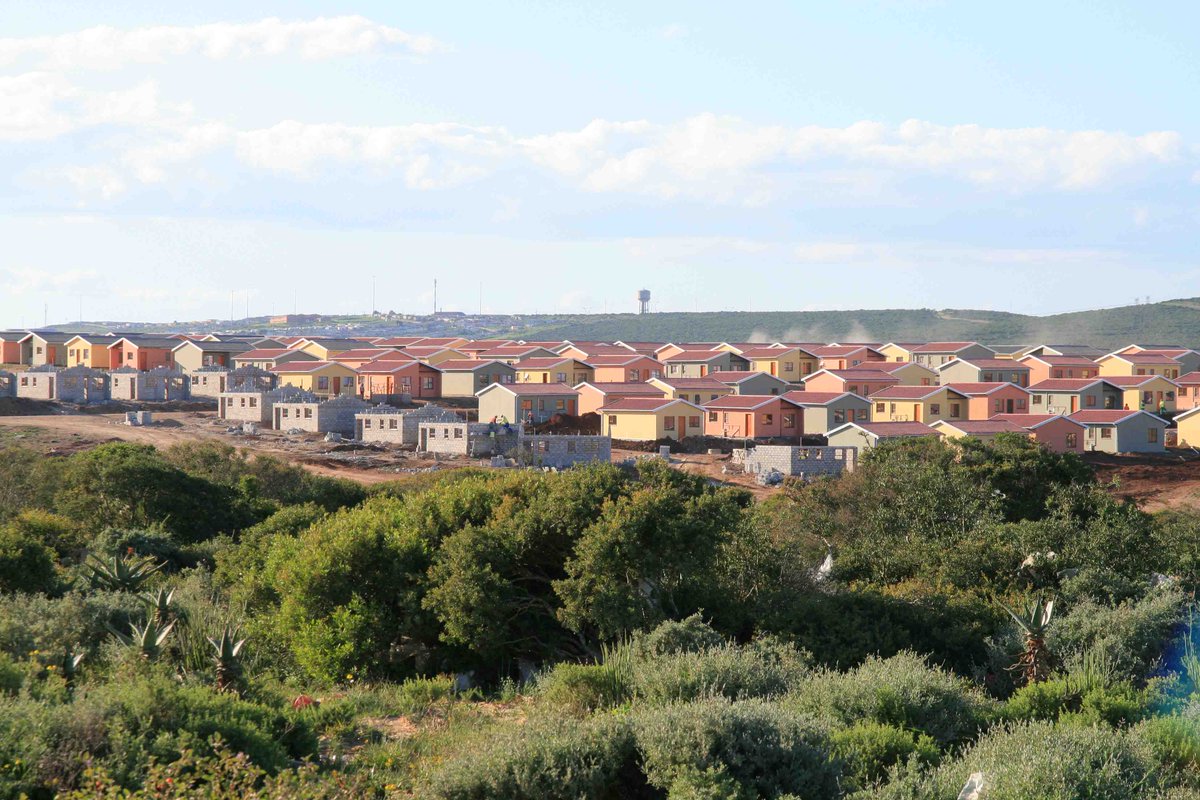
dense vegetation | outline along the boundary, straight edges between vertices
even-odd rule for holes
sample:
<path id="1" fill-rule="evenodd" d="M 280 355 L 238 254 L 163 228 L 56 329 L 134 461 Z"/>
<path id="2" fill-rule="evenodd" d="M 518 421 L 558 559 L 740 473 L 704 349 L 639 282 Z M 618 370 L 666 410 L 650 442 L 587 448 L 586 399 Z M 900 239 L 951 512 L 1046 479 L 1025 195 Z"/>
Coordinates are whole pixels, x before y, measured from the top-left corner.
<path id="1" fill-rule="evenodd" d="M 1200 577 L 1200 520 L 1188 513 L 1149 515 L 1109 494 L 1077 458 L 1047 453 L 1023 438 L 998 437 L 995 443 L 912 441 L 870 451 L 854 474 L 807 485 L 789 485 L 765 502 L 648 459 L 631 468 L 604 466 L 562 472 L 456 470 L 364 489 L 210 443 L 155 449 L 116 443 L 58 459 L 15 448 L 0 452 L 0 797 L 307 798 L 414 796 L 441 798 L 953 798 L 979 772 L 990 798 L 1200 798 L 1200 660 L 1195 653 L 1190 604 Z"/>

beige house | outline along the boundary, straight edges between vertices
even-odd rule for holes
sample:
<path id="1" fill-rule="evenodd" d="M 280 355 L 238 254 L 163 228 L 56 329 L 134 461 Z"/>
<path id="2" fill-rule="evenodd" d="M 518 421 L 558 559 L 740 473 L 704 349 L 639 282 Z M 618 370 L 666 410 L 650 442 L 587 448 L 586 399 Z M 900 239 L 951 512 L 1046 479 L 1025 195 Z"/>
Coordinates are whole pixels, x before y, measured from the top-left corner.
<path id="1" fill-rule="evenodd" d="M 601 433 L 617 440 L 636 441 L 656 441 L 666 439 L 681 440 L 686 437 L 704 435 L 704 409 L 686 400 L 662 398 L 627 398 L 609 404 L 599 410 L 601 421 Z"/>
<path id="2" fill-rule="evenodd" d="M 1029 387 L 1030 395 L 1030 412 L 1037 414 L 1055 414 L 1066 415 L 1082 410 L 1106 410 L 1121 409 L 1124 403 L 1124 390 L 1119 386 L 1100 378 L 1089 379 L 1051 379 L 1035 383 Z"/>
<path id="3" fill-rule="evenodd" d="M 750 365 L 747 360 L 729 350 L 685 350 L 660 359 L 664 366 L 664 378 L 702 378 L 718 371 L 744 370 Z"/>
<path id="4" fill-rule="evenodd" d="M 867 422 L 870 418 L 871 404 L 869 400 L 852 393 L 796 391 L 789 391 L 780 396 L 783 400 L 799 408 L 801 421 L 799 433 L 803 435 L 827 435 L 828 432 L 849 422 Z"/>
<path id="5" fill-rule="evenodd" d="M 1186 371 L 1177 359 L 1163 352 L 1145 352 L 1122 354 L 1110 354 L 1097 359 L 1100 377 L 1106 377 L 1112 375 L 1160 375 L 1170 379 L 1177 378 Z"/>
<path id="6" fill-rule="evenodd" d="M 800 384 L 793 384 L 767 373 L 754 371 L 729 371 L 712 373 L 709 377 L 733 389 L 734 394 L 741 395 L 777 395 L 797 387 Z"/>
<path id="7" fill-rule="evenodd" d="M 486 422 L 496 418 L 515 422 L 542 424 L 557 414 L 574 416 L 578 414 L 578 393 L 565 383 L 552 383 L 504 384 L 494 383 L 477 392 L 479 421 Z"/>
<path id="8" fill-rule="evenodd" d="M 956 358 L 960 359 L 995 358 L 995 352 L 989 348 L 976 342 L 932 342 L 915 346 L 911 351 L 911 360 L 934 369 Z"/>
<path id="9" fill-rule="evenodd" d="M 922 387 L 894 386 L 879 391 L 869 396 L 872 403 L 872 422 L 916 422 L 928 424 L 941 419 L 954 420 L 967 420 L 969 410 L 969 398 L 960 392 L 945 386 Z"/>
<path id="10" fill-rule="evenodd" d="M 564 383 L 571 385 L 593 380 L 595 371 L 589 364 L 572 358 L 553 357 L 523 359 L 512 365 L 516 372 L 516 383 Z"/>
<path id="11" fill-rule="evenodd" d="M 441 371 L 441 393 L 443 397 L 474 397 L 478 391 L 494 383 L 510 384 L 515 382 L 516 372 L 512 365 L 499 360 L 477 360 L 458 359 L 443 362 L 437 366 Z"/>
<path id="12" fill-rule="evenodd" d="M 938 372 L 923 365 L 912 362 L 880 362 L 871 366 L 900 380 L 898 385 L 915 386 L 926 386 L 937 385 L 939 381 Z"/>
<path id="13" fill-rule="evenodd" d="M 579 396 L 578 406 L 579 414 L 598 413 L 599 409 L 618 400 L 634 397 L 661 399 L 665 396 L 663 390 L 647 382 L 621 382 L 599 383 L 583 382 L 574 387 Z"/>
<path id="14" fill-rule="evenodd" d="M 860 451 L 876 447 L 881 442 L 903 439 L 940 436 L 937 430 L 923 423 L 917 422 L 877 422 L 859 423 L 855 422 L 843 425 L 829 432 L 826 437 L 829 446 L 856 448 Z"/>
<path id="15" fill-rule="evenodd" d="M 983 383 L 1002 382 L 1013 383 L 1026 388 L 1030 385 L 1030 370 L 1028 366 L 1010 359 L 994 359 L 982 358 L 964 359 L 956 358 L 935 368 L 939 378 L 938 382 L 942 384 L 959 383 Z"/>
<path id="16" fill-rule="evenodd" d="M 174 364 L 180 369 L 186 372 L 192 372 L 205 367 L 221 367 L 232 368 L 235 356 L 250 352 L 252 349 L 249 344 L 241 342 L 199 341 L 188 341 L 180 342 L 172 351 Z"/>
<path id="17" fill-rule="evenodd" d="M 722 396 L 734 394 L 734 388 L 711 377 L 704 378 L 653 378 L 647 383 L 661 390 L 662 396 L 671 399 L 684 399 L 699 405 Z"/>

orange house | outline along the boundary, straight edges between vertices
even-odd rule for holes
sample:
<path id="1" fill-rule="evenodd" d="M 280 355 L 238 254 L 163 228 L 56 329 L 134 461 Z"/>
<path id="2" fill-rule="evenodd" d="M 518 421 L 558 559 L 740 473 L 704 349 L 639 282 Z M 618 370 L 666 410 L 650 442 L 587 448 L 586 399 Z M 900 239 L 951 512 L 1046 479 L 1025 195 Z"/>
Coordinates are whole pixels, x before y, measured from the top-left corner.
<path id="1" fill-rule="evenodd" d="M 597 413 L 605 406 L 628 398 L 664 398 L 664 392 L 653 384 L 642 382 L 583 382 L 573 388 L 579 393 L 578 406 L 579 414 Z"/>
<path id="2" fill-rule="evenodd" d="M 663 364 L 655 359 L 628 351 L 623 354 L 597 355 L 586 358 L 586 363 L 594 369 L 594 383 L 639 382 L 643 382 L 655 377 L 662 377 Z"/>
<path id="3" fill-rule="evenodd" d="M 1062 453 L 1067 452 L 1082 453 L 1086 450 L 1084 445 L 1086 426 L 1066 416 L 1045 414 L 1006 414 L 998 415 L 992 419 L 1011 422 L 1029 431 L 1033 439 L 1054 452 Z"/>
<path id="4" fill-rule="evenodd" d="M 966 419 L 977 421 L 987 420 L 997 414 L 1023 414 L 1028 413 L 1030 402 L 1030 393 L 1025 389 L 1013 383 L 1001 382 L 977 382 L 973 383 L 950 383 L 945 386 L 968 397 Z"/>
<path id="5" fill-rule="evenodd" d="M 143 371 L 147 371 L 160 367 L 173 367 L 173 349 L 181 343 L 177 338 L 138 337 L 122 337 L 108 346 L 111 368 L 130 367 Z"/>
<path id="6" fill-rule="evenodd" d="M 21 363 L 21 340 L 27 336 L 29 332 L 19 331 L 0 331 L 0 364 L 17 364 Z"/>
<path id="7" fill-rule="evenodd" d="M 1176 382 L 1179 387 L 1177 394 L 1176 408 L 1179 413 L 1200 406 L 1200 372 L 1191 372 L 1180 377 Z"/>
<path id="8" fill-rule="evenodd" d="M 829 345 L 813 348 L 813 353 L 819 358 L 818 369 L 840 370 L 851 369 L 861 366 L 869 368 L 871 363 L 887 362 L 886 356 L 877 350 L 863 345 Z"/>
<path id="9" fill-rule="evenodd" d="M 1099 375 L 1099 365 L 1091 359 L 1080 356 L 1046 355 L 1031 355 L 1018 360 L 1019 363 L 1029 367 L 1029 385 L 1052 379 L 1074 379 L 1093 378 Z"/>
<path id="10" fill-rule="evenodd" d="M 357 387 L 359 395 L 366 399 L 391 395 L 409 394 L 414 398 L 432 399 L 441 397 L 440 384 L 441 372 L 436 368 L 417 361 L 396 361 L 379 359 L 365 364 L 358 368 Z"/>
<path id="11" fill-rule="evenodd" d="M 705 435 L 729 438 L 795 438 L 801 436 L 802 426 L 800 408 L 776 395 L 730 395 L 703 403 Z"/>
<path id="12" fill-rule="evenodd" d="M 868 369 L 830 370 L 822 369 L 804 378 L 804 390 L 815 392 L 831 392 L 840 393 L 847 392 L 865 397 L 887 388 L 901 384 L 900 378 L 882 370 Z"/>

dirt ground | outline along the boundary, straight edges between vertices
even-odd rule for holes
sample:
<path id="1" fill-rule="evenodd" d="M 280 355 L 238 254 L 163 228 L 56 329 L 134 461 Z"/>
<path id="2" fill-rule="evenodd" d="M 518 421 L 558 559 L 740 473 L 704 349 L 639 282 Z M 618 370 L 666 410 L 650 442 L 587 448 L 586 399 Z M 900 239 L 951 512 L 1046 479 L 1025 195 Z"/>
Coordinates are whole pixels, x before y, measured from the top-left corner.
<path id="1" fill-rule="evenodd" d="M 1143 510 L 1150 512 L 1185 508 L 1200 509 L 1200 454 L 1190 450 L 1172 450 L 1161 456 L 1139 455 L 1124 455 L 1118 456 L 1094 453 L 1087 454 L 1085 458 L 1096 471 L 1097 477 L 1102 483 L 1117 482 L 1113 490 L 1117 495 L 1136 500 Z"/>

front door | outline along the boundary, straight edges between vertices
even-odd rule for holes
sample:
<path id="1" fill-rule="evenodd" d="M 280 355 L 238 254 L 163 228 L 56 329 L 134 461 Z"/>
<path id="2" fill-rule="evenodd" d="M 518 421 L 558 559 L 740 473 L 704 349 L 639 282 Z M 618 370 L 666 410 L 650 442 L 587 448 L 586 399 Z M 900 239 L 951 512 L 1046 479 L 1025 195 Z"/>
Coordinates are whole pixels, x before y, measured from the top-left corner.
<path id="1" fill-rule="evenodd" d="M 336 396 L 340 394 L 341 388 L 341 377 L 332 377 L 332 394 Z"/>
<path id="2" fill-rule="evenodd" d="M 920 422 L 922 418 L 921 412 L 922 408 L 920 403 L 913 405 L 913 418 L 915 422 Z"/>
<path id="3" fill-rule="evenodd" d="M 542 376 L 542 383 L 548 383 L 548 373 L 543 373 Z"/>
<path id="4" fill-rule="evenodd" d="M 679 416 L 676 421 L 677 427 L 677 439 L 682 440 L 686 435 L 686 424 L 687 420 L 685 416 Z"/>
<path id="5" fill-rule="evenodd" d="M 1005 409 L 1006 407 L 1006 413 L 1010 414 L 1014 413 L 1014 400 L 1009 397 L 1006 401 Z"/>
<path id="6" fill-rule="evenodd" d="M 1070 405 L 1071 414 L 1078 410 L 1078 400 L 1077 396 L 1071 396 Z"/>

